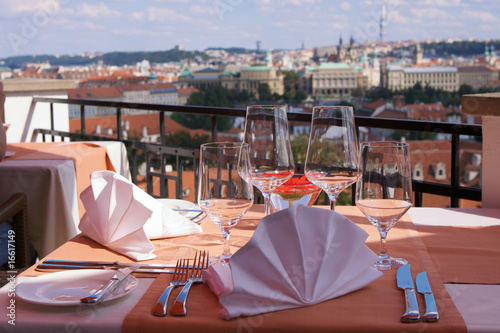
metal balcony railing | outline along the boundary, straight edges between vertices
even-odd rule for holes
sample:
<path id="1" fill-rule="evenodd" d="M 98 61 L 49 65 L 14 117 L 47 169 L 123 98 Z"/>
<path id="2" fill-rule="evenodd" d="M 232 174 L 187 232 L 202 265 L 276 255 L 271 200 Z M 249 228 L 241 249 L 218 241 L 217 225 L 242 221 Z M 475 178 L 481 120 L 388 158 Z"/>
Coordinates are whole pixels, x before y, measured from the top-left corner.
<path id="1" fill-rule="evenodd" d="M 137 163 L 138 151 L 144 151 L 146 155 L 146 177 L 148 193 L 153 194 L 153 178 L 157 177 L 160 181 L 160 198 L 169 196 L 167 183 L 171 181 L 175 182 L 176 191 L 175 196 L 182 199 L 182 174 L 187 160 L 197 167 L 199 160 L 199 149 L 170 146 L 165 145 L 165 125 L 164 120 L 165 112 L 180 112 L 207 115 L 211 116 L 211 141 L 217 141 L 217 119 L 224 116 L 237 117 L 246 117 L 246 109 L 214 107 L 169 105 L 139 103 L 113 102 L 109 101 L 48 98 L 34 97 L 32 103 L 50 103 L 51 129 L 34 129 L 34 135 L 43 135 L 43 141 L 49 140 L 53 141 L 55 137 L 68 138 L 72 140 L 98 141 L 103 140 L 122 141 L 128 149 L 131 169 L 132 181 L 137 185 Z M 461 136 L 472 136 L 482 138 L 482 129 L 480 125 L 453 124 L 427 121 L 386 119 L 356 116 L 355 120 L 358 131 L 360 127 L 425 132 L 451 135 L 451 184 L 445 184 L 414 180 L 412 181 L 413 189 L 415 193 L 415 206 L 422 207 L 422 194 L 426 193 L 443 196 L 450 198 L 450 207 L 459 207 L 459 199 L 481 201 L 481 189 L 461 186 L 459 178 L 459 156 Z M 123 109 L 145 110 L 158 112 L 158 120 L 160 127 L 160 138 L 159 143 L 148 143 L 124 139 L 121 130 L 117 130 L 116 137 L 109 137 L 87 133 L 85 107 L 90 106 L 113 108 L 116 110 L 116 128 L 121 129 Z M 54 104 L 80 105 L 81 128 L 79 133 L 54 130 Z M 288 120 L 307 123 L 311 123 L 311 114 L 297 113 L 288 113 Z M 166 158 L 175 156 L 175 176 L 166 174 L 165 170 Z M 198 169 L 194 167 L 195 181 L 195 191 L 197 191 Z M 303 172 L 303 165 L 297 164 L 297 172 Z"/>

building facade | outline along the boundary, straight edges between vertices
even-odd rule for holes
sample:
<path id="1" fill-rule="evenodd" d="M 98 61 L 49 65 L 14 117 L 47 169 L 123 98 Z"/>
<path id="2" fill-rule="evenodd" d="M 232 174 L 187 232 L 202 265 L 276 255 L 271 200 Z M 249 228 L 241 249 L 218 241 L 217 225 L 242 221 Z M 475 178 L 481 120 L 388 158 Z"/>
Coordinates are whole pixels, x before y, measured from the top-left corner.
<path id="1" fill-rule="evenodd" d="M 238 72 L 224 72 L 218 69 L 208 68 L 191 73 L 189 70 L 185 69 L 179 77 L 178 85 L 183 88 L 192 87 L 198 89 L 205 89 L 219 85 L 230 90 L 235 90 L 240 92 L 246 90 L 250 94 L 258 98 L 258 90 L 260 85 L 266 84 L 270 87 L 271 95 L 275 93 L 281 95 L 284 93 L 283 74 L 271 66 L 250 66 Z"/>
<path id="2" fill-rule="evenodd" d="M 386 76 L 383 81 L 384 82 L 384 86 L 392 90 L 403 90 L 413 87 L 418 82 L 423 86 L 429 86 L 433 88 L 452 92 L 454 91 L 458 91 L 459 85 L 459 75 L 456 67 L 404 67 L 397 65 L 391 65 L 386 67 L 384 75 Z"/>
<path id="3" fill-rule="evenodd" d="M 485 87 L 491 82 L 498 79 L 498 70 L 492 68 L 488 66 L 465 66 L 461 67 L 458 67 L 459 81 L 459 86 L 465 84 L 471 86 L 476 90 L 480 88 Z"/>
<path id="4" fill-rule="evenodd" d="M 309 94 L 315 96 L 339 96 L 343 98 L 351 96 L 352 90 L 357 87 L 358 76 L 363 74 L 358 75 L 354 67 L 344 63 L 324 63 L 316 67 L 308 70 L 303 73 L 303 77 L 300 81 L 301 85 L 301 89 L 305 90 Z"/>

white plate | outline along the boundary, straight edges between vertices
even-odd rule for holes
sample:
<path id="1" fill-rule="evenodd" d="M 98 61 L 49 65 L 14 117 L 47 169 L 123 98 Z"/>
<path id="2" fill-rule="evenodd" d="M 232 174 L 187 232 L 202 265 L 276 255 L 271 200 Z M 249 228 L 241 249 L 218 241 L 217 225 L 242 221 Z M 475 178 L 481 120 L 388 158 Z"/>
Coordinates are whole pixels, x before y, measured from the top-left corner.
<path id="1" fill-rule="evenodd" d="M 14 155 L 17 153 L 14 151 L 6 151 L 5 153 L 5 157 L 9 157 Z"/>
<path id="2" fill-rule="evenodd" d="M 115 274 L 115 271 L 98 269 L 77 269 L 79 270 L 64 271 L 38 276 L 22 282 L 16 288 L 16 295 L 22 299 L 29 302 L 38 304 L 58 306 L 85 305 L 79 301 L 82 298 L 89 295 L 108 282 L 111 277 Z M 109 301 L 127 295 L 138 287 L 138 279 L 129 274 L 129 277 L 124 281 L 110 294 L 103 301 Z"/>
<path id="3" fill-rule="evenodd" d="M 200 210 L 199 206 L 192 202 L 184 200 L 176 199 L 156 199 L 161 203 L 166 206 L 172 209 L 191 209 Z M 187 211 L 178 211 L 176 212 L 195 222 L 199 222 L 204 215 L 197 211 L 193 212 Z"/>

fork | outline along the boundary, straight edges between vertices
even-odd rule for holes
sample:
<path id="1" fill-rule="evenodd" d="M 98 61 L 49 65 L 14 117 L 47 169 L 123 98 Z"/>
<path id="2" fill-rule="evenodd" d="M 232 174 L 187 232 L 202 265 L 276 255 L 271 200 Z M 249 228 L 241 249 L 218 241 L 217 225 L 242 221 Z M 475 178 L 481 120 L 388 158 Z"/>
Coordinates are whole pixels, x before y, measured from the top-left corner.
<path id="1" fill-rule="evenodd" d="M 158 316 L 166 316 L 167 312 L 166 310 L 169 297 L 171 292 L 173 288 L 187 284 L 187 280 L 189 268 L 189 259 L 178 259 L 173 276 L 171 281 L 169 285 L 162 294 L 155 305 L 153 311 L 153 315 Z"/>
<path id="2" fill-rule="evenodd" d="M 191 274 L 187 282 L 179 294 L 173 305 L 172 309 L 171 314 L 175 316 L 186 316 L 187 311 L 186 306 L 187 298 L 192 284 L 202 282 L 202 271 L 208 268 L 208 260 L 209 256 L 207 250 L 202 252 L 198 252 L 195 256 L 193 267 Z"/>

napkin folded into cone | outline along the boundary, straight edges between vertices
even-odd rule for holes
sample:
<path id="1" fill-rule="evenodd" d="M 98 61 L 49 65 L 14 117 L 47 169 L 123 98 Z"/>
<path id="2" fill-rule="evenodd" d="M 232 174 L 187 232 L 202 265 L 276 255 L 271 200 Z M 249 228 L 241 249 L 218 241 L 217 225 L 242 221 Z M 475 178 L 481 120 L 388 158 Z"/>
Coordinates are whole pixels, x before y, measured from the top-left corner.
<path id="1" fill-rule="evenodd" d="M 91 184 L 80 195 L 86 211 L 79 225 L 82 234 L 115 251 L 137 260 L 147 260 L 157 257 L 153 253 L 154 247 L 149 239 L 174 237 L 198 233 L 202 231 L 200 226 L 162 204 L 121 175 L 111 171 L 97 171 L 90 174 Z"/>
<path id="2" fill-rule="evenodd" d="M 371 266 L 379 259 L 365 244 L 367 233 L 341 214 L 325 209 L 298 205 L 275 213 L 265 217 L 259 223 L 251 240 L 231 257 L 229 265 L 210 266 L 203 274 L 204 281 L 218 297 L 223 309 L 219 314 L 226 319 L 312 305 L 340 296 L 359 289 L 380 278 L 383 274 Z"/>

